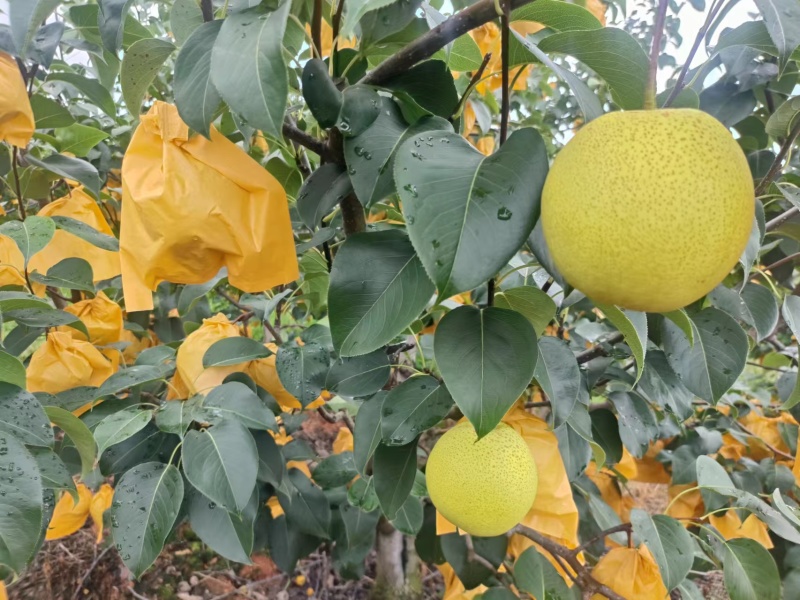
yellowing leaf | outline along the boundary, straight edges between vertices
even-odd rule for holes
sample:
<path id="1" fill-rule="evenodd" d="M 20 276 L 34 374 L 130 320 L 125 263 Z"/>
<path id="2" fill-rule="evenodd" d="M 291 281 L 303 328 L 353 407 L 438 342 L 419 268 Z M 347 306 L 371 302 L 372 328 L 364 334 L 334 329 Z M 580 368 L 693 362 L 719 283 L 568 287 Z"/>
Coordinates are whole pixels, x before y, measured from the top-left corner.
<path id="1" fill-rule="evenodd" d="M 35 127 L 33 114 L 24 81 L 15 59 L 4 52 L 0 52 L 0 141 L 5 141 L 15 146 L 26 147 L 31 140 Z"/>
<path id="2" fill-rule="evenodd" d="M 750 514 L 743 523 L 736 510 L 732 509 L 722 513 L 713 514 L 709 516 L 709 523 L 719 531 L 726 540 L 737 538 L 747 538 L 752 539 L 758 542 L 767 549 L 772 549 L 774 545 L 769 536 L 767 526 L 753 514 Z"/>
<path id="3" fill-rule="evenodd" d="M 638 600 L 663 600 L 668 596 L 668 592 L 662 580 L 658 566 L 644 545 L 637 548 L 614 548 L 602 557 L 592 571 L 592 576 L 598 581 L 609 587 L 623 597 Z M 591 599 L 600 600 L 606 597 L 596 593 Z"/>
<path id="4" fill-rule="evenodd" d="M 480 48 L 481 55 L 491 52 L 492 56 L 488 63 L 484 74 L 484 78 L 475 88 L 478 93 L 482 95 L 489 91 L 498 90 L 502 84 L 501 65 L 502 67 L 501 36 L 499 27 L 491 22 L 472 30 L 470 34 Z M 540 24 L 527 21 L 516 21 L 511 23 L 511 29 L 524 36 L 532 34 L 545 28 Z M 518 68 L 514 68 L 510 75 L 517 78 L 512 89 L 519 90 L 526 90 L 528 77 L 532 68 L 531 66 L 522 67 L 522 73 L 517 77 Z"/>
<path id="5" fill-rule="evenodd" d="M 270 510 L 272 518 L 276 519 L 284 514 L 284 510 L 281 506 L 277 496 L 271 496 L 267 502 L 267 506 Z"/>
<path id="6" fill-rule="evenodd" d="M 94 524 L 97 533 L 96 538 L 96 543 L 101 543 L 103 535 L 103 513 L 111 507 L 114 491 L 110 485 L 104 483 L 96 494 L 92 497 L 90 505 L 89 512 Z"/>
<path id="7" fill-rule="evenodd" d="M 354 449 L 354 440 L 353 435 L 347 427 L 341 427 L 333 443 L 333 452 L 337 454 L 348 451 L 352 452 Z"/>
<path id="8" fill-rule="evenodd" d="M 70 493 L 64 492 L 56 505 L 46 533 L 46 540 L 53 540 L 68 536 L 77 531 L 84 525 L 89 515 L 92 493 L 84 484 L 78 484 L 77 489 L 79 500 L 76 505 Z"/>

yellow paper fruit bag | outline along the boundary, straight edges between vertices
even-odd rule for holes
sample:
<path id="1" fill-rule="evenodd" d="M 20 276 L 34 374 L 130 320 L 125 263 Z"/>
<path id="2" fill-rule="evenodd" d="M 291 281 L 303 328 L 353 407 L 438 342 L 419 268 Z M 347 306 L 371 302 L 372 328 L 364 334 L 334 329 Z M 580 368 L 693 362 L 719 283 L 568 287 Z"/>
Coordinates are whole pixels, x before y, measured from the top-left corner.
<path id="1" fill-rule="evenodd" d="M 31 258 L 29 264 L 29 270 L 45 275 L 50 268 L 65 258 L 74 257 L 84 259 L 92 266 L 94 282 L 107 280 L 120 275 L 120 264 L 119 253 L 102 249 L 68 232 L 58 229 L 46 247 Z M 52 217 L 57 216 L 68 217 L 86 224 L 106 235 L 113 236 L 113 232 L 106 219 L 94 199 L 80 188 L 74 188 L 67 195 L 45 206 L 37 215 Z"/>
<path id="2" fill-rule="evenodd" d="M 19 147 L 26 147 L 30 141 L 35 128 L 34 119 L 28 95 L 22 75 L 15 59 L 8 54 L 0 51 L 0 141 L 4 141 Z"/>
<path id="3" fill-rule="evenodd" d="M 123 327 L 122 309 L 118 304 L 110 299 L 101 290 L 95 298 L 81 301 L 65 307 L 65 311 L 78 317 L 86 326 L 89 333 L 89 341 L 98 345 L 107 345 L 120 341 Z M 57 329 L 69 334 L 77 339 L 86 340 L 85 334 L 71 327 L 63 326 Z"/>
<path id="4" fill-rule="evenodd" d="M 207 282 L 224 266 L 228 268 L 229 283 L 246 292 L 257 292 L 295 280 L 299 275 L 286 194 L 279 182 L 254 160 L 212 127 L 211 141 L 200 135 L 189 136 L 189 129 L 181 120 L 174 106 L 157 101 L 148 114 L 142 117 L 125 155 L 122 168 L 123 190 L 120 248 L 123 284 L 128 312 L 153 308 L 152 293 L 161 281 L 190 284 Z"/>
<path id="5" fill-rule="evenodd" d="M 10 237 L 0 234 L 0 287 L 12 285 L 26 287 L 26 282 L 24 275 L 24 258 L 17 244 Z"/>
<path id="6" fill-rule="evenodd" d="M 187 336 L 179 348 L 176 357 L 176 375 L 186 388 L 190 396 L 199 393 L 207 394 L 211 389 L 220 385 L 227 376 L 233 373 L 242 371 L 242 364 L 220 367 L 203 368 L 203 357 L 208 349 L 215 343 L 223 339 L 240 335 L 238 327 L 229 321 L 227 317 L 220 313 L 209 319 L 204 319 L 202 325 L 196 330 Z"/>
<path id="7" fill-rule="evenodd" d="M 32 392 L 45 392 L 54 394 L 80 386 L 99 386 L 115 372 L 114 365 L 96 348 L 89 342 L 75 339 L 68 333 L 55 331 L 48 334 L 47 339 L 32 355 L 27 370 L 27 378 L 28 390 Z"/>
<path id="8" fill-rule="evenodd" d="M 668 597 L 668 592 L 662 580 L 658 566 L 646 547 L 642 545 L 638 549 L 625 547 L 612 549 L 599 560 L 592 572 L 592 576 L 599 582 L 605 585 L 625 598 L 640 600 L 663 600 Z M 605 599 L 604 595 L 596 594 L 591 598 L 595 600 Z"/>

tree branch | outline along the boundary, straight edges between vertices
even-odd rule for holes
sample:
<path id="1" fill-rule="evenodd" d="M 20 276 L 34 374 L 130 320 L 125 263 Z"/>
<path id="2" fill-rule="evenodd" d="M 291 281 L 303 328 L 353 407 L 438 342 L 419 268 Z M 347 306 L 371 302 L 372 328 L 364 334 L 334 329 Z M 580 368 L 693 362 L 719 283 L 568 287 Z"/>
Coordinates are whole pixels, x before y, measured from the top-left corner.
<path id="1" fill-rule="evenodd" d="M 590 570 L 577 559 L 577 552 L 555 542 L 549 538 L 530 528 L 520 524 L 511 531 L 522 535 L 535 542 L 553 556 L 566 562 L 576 575 L 575 581 L 584 592 L 601 594 L 610 600 L 627 600 L 592 577 Z"/>
<path id="2" fill-rule="evenodd" d="M 201 0 L 201 9 L 203 17 L 204 22 L 209 22 L 214 20 L 214 12 L 212 0 Z"/>
<path id="3" fill-rule="evenodd" d="M 316 57 L 322 59 L 322 41 L 321 28 L 323 4 L 322 0 L 314 0 L 314 6 L 311 25 L 311 34 L 313 46 L 311 55 Z"/>
<path id="4" fill-rule="evenodd" d="M 756 198 L 764 194 L 772 182 L 780 173 L 782 169 L 784 160 L 789 152 L 795 141 L 800 135 L 800 121 L 792 129 L 788 136 L 784 141 L 769 170 L 766 175 L 759 183 L 755 190 Z"/>
<path id="5" fill-rule="evenodd" d="M 326 160 L 330 158 L 330 153 L 327 144 L 323 141 L 301 130 L 295 125 L 288 121 L 284 121 L 282 129 L 283 135 L 290 140 L 314 152 Z"/>
<path id="6" fill-rule="evenodd" d="M 793 207 L 782 213 L 766 223 L 765 230 L 768 232 L 772 231 L 776 229 L 787 220 L 796 214 L 800 213 L 800 209 Z"/>
<path id="7" fill-rule="evenodd" d="M 661 51 L 661 45 L 668 4 L 668 0 L 659 0 L 656 17 L 655 17 L 648 76 L 644 107 L 646 109 L 656 109 L 656 104 L 658 58 Z"/>
<path id="8" fill-rule="evenodd" d="M 362 79 L 359 83 L 366 84 L 380 84 L 406 71 L 417 63 L 428 58 L 457 38 L 471 30 L 497 18 L 497 14 L 493 0 L 481 0 L 467 8 L 460 11 L 412 42 L 386 60 Z M 509 11 L 530 3 L 534 0 L 509 0 Z"/>
<path id="9" fill-rule="evenodd" d="M 607 355 L 607 352 L 600 342 L 594 346 L 580 353 L 576 357 L 578 364 L 583 364 L 595 358 Z M 615 333 L 601 342 L 605 344 L 616 344 L 624 339 L 623 333 Z"/>
<path id="10" fill-rule="evenodd" d="M 19 211 L 20 220 L 26 220 L 26 214 L 21 189 L 21 182 L 18 170 L 18 166 L 19 150 L 17 146 L 14 146 L 12 153 L 12 168 L 15 185 L 15 189 Z"/>

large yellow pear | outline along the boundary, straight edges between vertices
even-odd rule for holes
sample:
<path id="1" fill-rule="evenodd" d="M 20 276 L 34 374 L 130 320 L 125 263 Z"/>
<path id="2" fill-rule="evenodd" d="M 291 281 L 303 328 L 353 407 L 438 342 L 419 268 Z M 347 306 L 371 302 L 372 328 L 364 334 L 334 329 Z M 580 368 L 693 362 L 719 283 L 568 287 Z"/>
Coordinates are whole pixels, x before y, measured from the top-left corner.
<path id="1" fill-rule="evenodd" d="M 444 517 L 464 531 L 473 535 L 487 537 L 503 534 L 519 523 L 530 509 L 535 498 L 538 484 L 537 469 L 530 451 L 523 438 L 511 427 L 502 423 L 479 441 L 471 423 L 465 421 L 445 433 L 434 446 L 427 463 L 426 478 L 429 495 L 435 507 Z"/>
<path id="2" fill-rule="evenodd" d="M 554 261 L 568 282 L 594 300 L 639 311 L 664 312 L 678 309 L 704 296 L 722 281 L 736 263 L 745 248 L 754 220 L 754 187 L 746 158 L 728 130 L 710 115 L 692 108 L 608 113 L 588 124 L 557 154 L 543 189 L 542 214 L 544 236 Z"/>

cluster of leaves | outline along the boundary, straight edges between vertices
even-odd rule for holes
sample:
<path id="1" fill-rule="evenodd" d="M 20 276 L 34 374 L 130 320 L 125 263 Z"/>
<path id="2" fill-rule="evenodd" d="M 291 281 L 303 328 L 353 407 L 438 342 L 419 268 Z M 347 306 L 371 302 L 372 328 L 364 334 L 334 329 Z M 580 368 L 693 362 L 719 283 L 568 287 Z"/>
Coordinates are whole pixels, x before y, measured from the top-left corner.
<path id="1" fill-rule="evenodd" d="M 55 505 L 78 497 L 75 477 L 93 489 L 113 479 L 115 494 L 108 516 L 116 549 L 136 577 L 150 566 L 176 527 L 186 521 L 203 541 L 229 560 L 244 562 L 263 548 L 284 571 L 323 544 L 343 577 L 361 577 L 380 521 L 416 539 L 417 552 L 469 589 L 487 584 L 486 597 L 573 597 L 555 566 L 578 555 L 596 570 L 579 581 L 596 588 L 619 553 L 606 553 L 607 542 L 640 545 L 655 575 L 685 598 L 701 598 L 693 577 L 722 567 L 731 598 L 771 600 L 800 576 L 797 448 L 800 393 L 796 368 L 800 318 L 794 267 L 800 245 L 800 168 L 790 151 L 797 136 L 800 102 L 790 95 L 798 83 L 800 5 L 794 0 L 757 0 L 762 16 L 712 37 L 729 3 L 714 2 L 697 45 L 706 47 L 708 59 L 693 70 L 679 69 L 658 103 L 704 109 L 736 132 L 760 191 L 752 236 L 737 268 L 709 296 L 674 314 L 643 314 L 595 304 L 565 282 L 549 257 L 538 221 L 539 195 L 562 130 L 616 109 L 640 109 L 645 103 L 648 58 L 638 33 L 604 26 L 603 12 L 560 0 L 512 3 L 508 64 L 525 88 L 511 94 L 511 134 L 496 152 L 480 153 L 494 145 L 500 115 L 498 63 L 483 57 L 500 42 L 494 5 L 484 0 L 468 8 L 473 30 L 442 40 L 430 31 L 448 20 L 437 2 L 345 0 L 344 9 L 321 0 L 234 0 L 217 9 L 210 2 L 101 0 L 64 6 L 57 0 L 11 0 L 10 26 L 0 29 L 0 48 L 17 58 L 29 92 L 37 132 L 27 149 L 2 148 L 4 220 L 0 232 L 18 246 L 22 259 L 3 266 L 0 296 L 4 336 L 0 353 L 0 494 L 9 510 L 0 515 L 0 573 L 6 580 L 23 571 L 44 541 Z M 92 320 L 76 306 L 87 301 L 126 306 L 119 276 L 100 281 L 92 253 L 65 254 L 42 273 L 32 266 L 61 237 L 113 254 L 119 250 L 120 164 L 143 106 L 152 99 L 175 102 L 184 121 L 201 136 L 213 126 L 257 160 L 281 183 L 290 198 L 301 280 L 280 289 L 244 295 L 229 284 L 224 271 L 208 283 L 158 286 L 154 310 Z M 463 414 L 484 436 L 519 402 L 535 411 L 555 460 L 539 465 L 543 482 L 565 480 L 572 491 L 555 536 L 544 520 L 525 522 L 549 536 L 535 549 L 511 553 L 507 537 L 468 540 L 439 528 L 425 488 L 424 460 L 439 432 Z M 78 217 L 46 214 L 52 199 L 74 193 L 78 184 L 95 199 L 110 234 Z M 640 480 L 671 484 L 668 514 L 654 516 L 632 509 L 627 482 Z M 63 332 L 110 357 L 101 377 L 47 346 Z M 345 426 L 333 454 L 304 438 L 304 422 L 319 415 Z M 202 389 L 178 384 L 176 373 L 190 354 L 212 384 Z M 64 371 L 37 368 L 30 357 L 44 348 L 76 378 L 63 387 Z M 220 324 L 233 328 L 203 346 L 196 342 Z M 102 342 L 92 331 L 105 323 L 116 333 Z M 756 527 L 743 533 L 747 515 L 755 515 Z M 217 311 L 228 317 L 203 323 Z M 718 515 L 740 522 L 728 528 Z"/>

